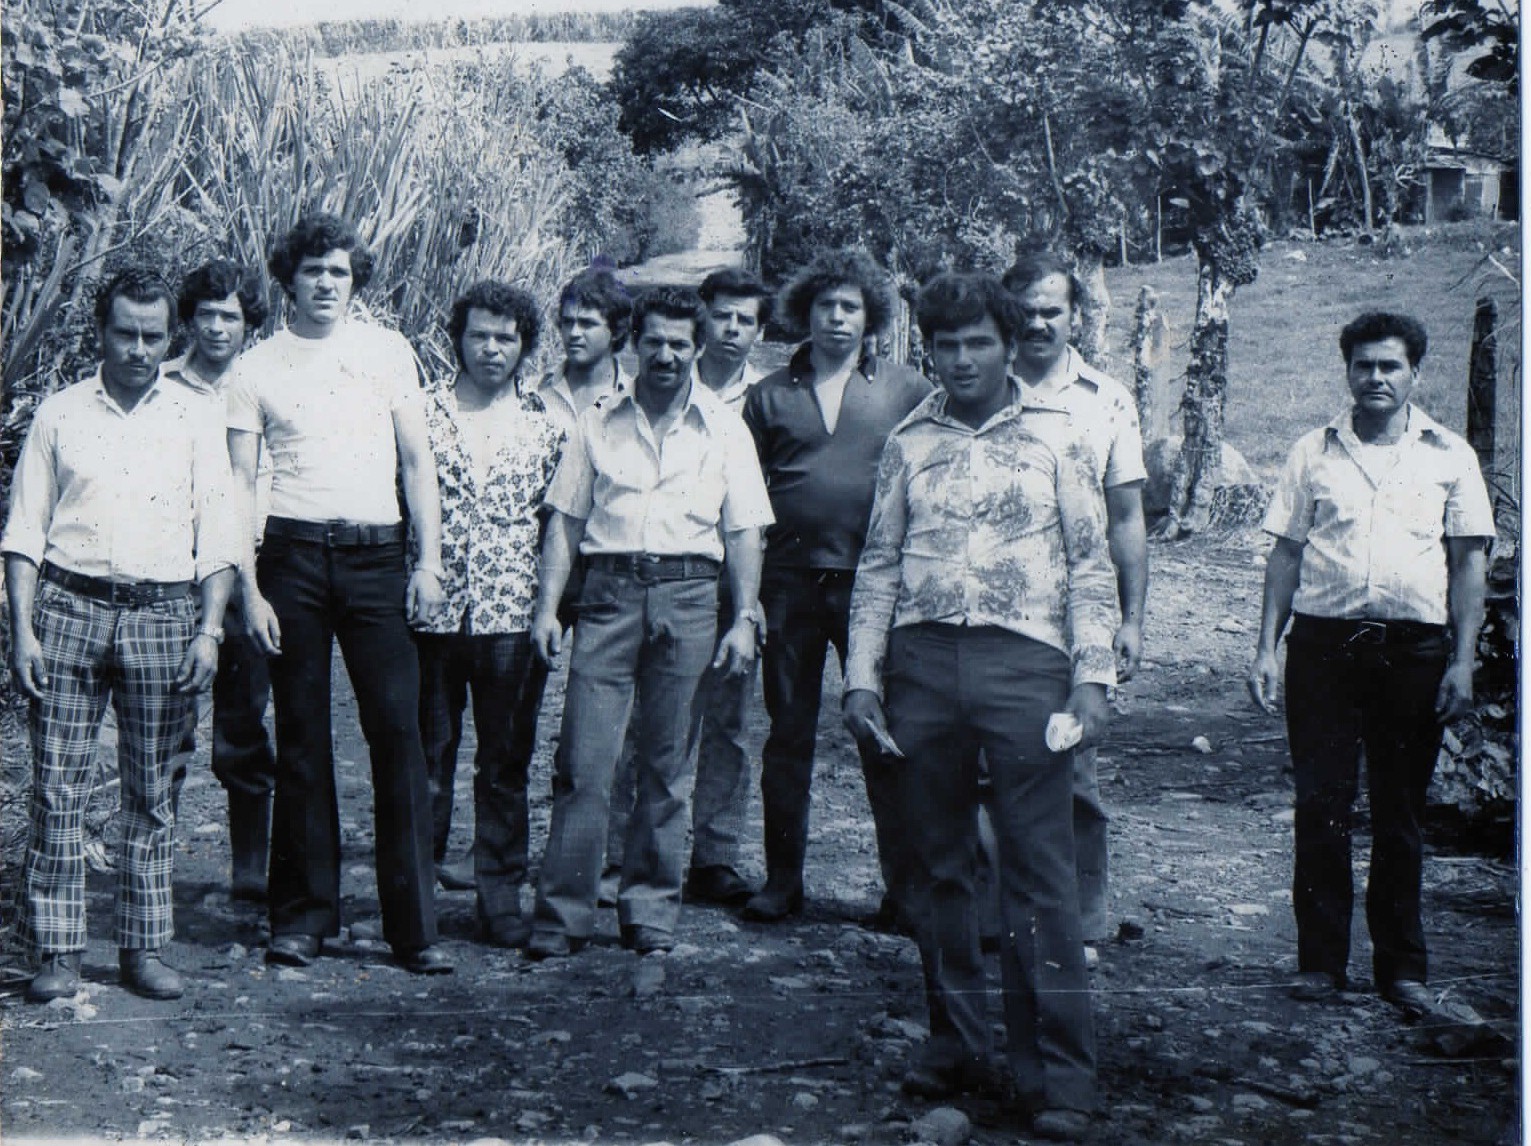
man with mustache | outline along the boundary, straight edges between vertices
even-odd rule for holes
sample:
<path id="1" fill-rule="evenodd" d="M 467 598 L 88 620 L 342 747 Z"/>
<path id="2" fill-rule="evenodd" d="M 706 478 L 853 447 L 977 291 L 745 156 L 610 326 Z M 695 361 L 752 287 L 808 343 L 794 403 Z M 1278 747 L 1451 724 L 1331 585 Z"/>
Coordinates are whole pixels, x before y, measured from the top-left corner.
<path id="1" fill-rule="evenodd" d="M 688 734 L 696 688 L 708 665 L 732 675 L 745 675 L 755 655 L 761 529 L 771 521 L 769 502 L 748 433 L 740 419 L 692 376 L 704 318 L 700 299 L 690 290 L 659 288 L 640 298 L 633 312 L 640 371 L 630 392 L 602 400 L 583 414 L 546 497 L 553 514 L 544 541 L 532 643 L 549 664 L 561 650 L 563 627 L 556 614 L 576 552 L 585 563 L 554 781 L 554 802 L 528 954 L 539 959 L 566 956 L 592 938 L 613 777 L 630 718 L 636 721 L 636 795 L 617 904 L 623 944 L 641 955 L 672 948 L 679 913 L 694 774 L 689 758 Z M 717 641 L 718 576 L 725 559 L 735 608 L 724 637 Z"/>
<path id="2" fill-rule="evenodd" d="M 1364 753 L 1373 839 L 1366 899 L 1375 988 L 1407 1017 L 1432 1011 L 1421 909 L 1422 817 L 1445 726 L 1471 708 L 1476 637 L 1484 619 L 1486 548 L 1497 533 L 1492 508 L 1473 448 L 1410 401 L 1427 347 L 1426 330 L 1410 316 L 1368 311 L 1343 328 L 1339 337 L 1352 404 L 1327 425 L 1302 437 L 1289 455 L 1262 527 L 1276 538 L 1265 573 L 1261 629 L 1248 683 L 1254 700 L 1273 713 L 1282 683 L 1276 647 L 1290 619 L 1285 670 L 1286 722 L 1295 782 L 1293 907 L 1298 931 L 1298 972 L 1290 987 L 1293 998 L 1329 1002 L 1346 988 L 1353 898 L 1351 836 L 1360 761 Z"/>
<path id="3" fill-rule="evenodd" d="M 224 612 L 224 636 L 212 692 L 212 771 L 227 793 L 231 864 L 230 895 L 235 899 L 262 901 L 265 897 L 275 759 L 264 721 L 271 685 L 265 657 L 248 632 L 236 592 Z M 257 275 L 226 259 L 213 259 L 185 275 L 178 298 L 179 319 L 192 335 L 187 354 L 164 363 L 163 375 L 215 403 L 220 420 L 226 408 L 226 386 L 234 364 L 249 337 L 263 325 L 268 313 L 264 289 Z M 258 479 L 255 529 L 259 534 L 270 484 L 269 465 L 262 465 Z M 185 753 L 195 750 L 194 732 L 189 732 Z"/>
<path id="4" fill-rule="evenodd" d="M 31 832 L 20 888 L 22 922 L 40 966 L 27 994 L 36 1003 L 73 996 L 80 986 L 80 960 L 86 941 L 83 823 L 90 767 L 105 706 L 111 700 L 119 727 L 122 821 L 114 927 L 123 986 L 150 999 L 173 999 L 185 992 L 182 976 L 162 959 L 173 934 L 172 883 L 177 796 L 183 774 L 173 766 L 192 712 L 194 694 L 210 684 L 217 666 L 221 619 L 241 549 L 219 409 L 161 377 L 173 325 L 173 295 L 157 274 L 135 267 L 110 278 L 96 294 L 95 316 L 102 361 L 96 375 L 48 396 L 37 408 L 13 476 L 9 517 L 1 541 L 10 611 L 13 669 L 18 687 L 29 697 L 32 758 Z"/>
<path id="5" fill-rule="evenodd" d="M 270 661 L 278 752 L 268 892 L 271 933 L 266 962 L 299 967 L 310 965 L 340 928 L 340 840 L 335 768 L 331 750 L 331 657 L 339 641 L 370 753 L 376 832 L 376 874 L 385 937 L 399 966 L 419 975 L 451 972 L 452 964 L 436 943 L 430 802 L 418 720 L 419 668 L 408 622 L 428 620 L 443 601 L 439 498 L 415 356 L 407 340 L 395 331 L 349 318 L 349 303 L 370 280 L 374 260 L 351 224 L 332 214 L 308 214 L 272 245 L 267 266 L 292 303 L 289 325 L 241 357 L 228 399 L 229 452 L 249 516 L 254 519 L 258 453 L 271 456 L 272 488 L 260 554 L 240 567 L 246 623 Z M 406 569 L 400 486 L 419 549 L 413 573 Z"/>
<path id="6" fill-rule="evenodd" d="M 809 333 L 786 367 L 767 376 L 749 392 L 744 410 L 766 477 L 776 521 L 769 531 L 760 600 L 768 635 L 763 655 L 763 689 L 771 728 L 762 755 L 762 790 L 767 874 L 765 886 L 744 905 L 745 919 L 776 922 L 801 911 L 814 749 L 825 657 L 832 643 L 844 664 L 851 590 L 875 489 L 877 462 L 889 433 L 931 390 L 920 373 L 880 358 L 865 348 L 867 336 L 884 330 L 898 301 L 890 278 L 864 251 L 843 249 L 820 255 L 785 289 L 782 308 L 791 324 Z M 885 893 L 873 923 L 883 927 L 902 926 L 900 811 L 888 762 L 874 746 L 862 745 L 861 761 L 876 832 Z"/>

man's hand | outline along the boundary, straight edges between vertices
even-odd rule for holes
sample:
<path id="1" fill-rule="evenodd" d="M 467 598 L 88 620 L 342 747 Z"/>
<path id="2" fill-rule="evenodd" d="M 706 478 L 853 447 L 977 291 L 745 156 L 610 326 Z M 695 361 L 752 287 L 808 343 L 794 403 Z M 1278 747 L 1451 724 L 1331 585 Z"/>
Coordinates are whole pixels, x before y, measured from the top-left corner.
<path id="1" fill-rule="evenodd" d="M 1070 693 L 1065 709 L 1079 720 L 1082 730 L 1078 747 L 1087 747 L 1099 742 L 1110 722 L 1110 714 L 1106 686 L 1102 684 L 1087 683 L 1076 685 Z"/>
<path id="2" fill-rule="evenodd" d="M 533 648 L 536 654 L 545 664 L 552 666 L 562 651 L 563 629 L 555 613 L 539 613 L 534 618 L 529 632 Z"/>
<path id="3" fill-rule="evenodd" d="M 212 637 L 204 633 L 197 633 L 190 642 L 178 669 L 173 688 L 177 693 L 197 693 L 207 688 L 215 677 L 218 661 L 218 644 Z"/>
<path id="4" fill-rule="evenodd" d="M 13 640 L 12 657 L 12 667 L 16 683 L 27 696 L 38 700 L 43 700 L 42 690 L 48 686 L 49 682 L 40 643 L 29 626 L 25 631 L 19 631 Z"/>
<path id="5" fill-rule="evenodd" d="M 1138 668 L 1142 653 L 1142 631 L 1140 622 L 1123 622 L 1116 632 L 1113 642 L 1113 649 L 1116 656 L 1118 683 L 1124 683 L 1130 680 Z"/>
<path id="6" fill-rule="evenodd" d="M 243 609 L 247 630 L 265 656 L 281 656 L 281 634 L 280 625 L 273 608 L 259 592 L 246 587 L 243 594 Z"/>
<path id="7" fill-rule="evenodd" d="M 1273 649 L 1261 648 L 1257 652 L 1248 677 L 1248 688 L 1255 703 L 1268 714 L 1275 715 L 1280 686 L 1280 671 L 1277 656 Z"/>
<path id="8" fill-rule="evenodd" d="M 756 628 L 753 620 L 746 616 L 740 616 L 721 640 L 711 667 L 715 669 L 723 668 L 726 676 L 733 677 L 742 676 L 748 673 L 756 655 Z"/>
<path id="9" fill-rule="evenodd" d="M 887 727 L 884 710 L 876 693 L 868 689 L 854 689 L 845 693 L 842 702 L 842 718 L 845 726 L 857 743 L 865 749 L 872 749 L 884 755 L 892 755 L 888 747 L 893 742 Z"/>
<path id="10" fill-rule="evenodd" d="M 1453 661 L 1448 666 L 1441 681 L 1436 698 L 1435 713 L 1443 724 L 1457 720 L 1469 711 L 1473 700 L 1472 665 Z"/>
<path id="11" fill-rule="evenodd" d="M 416 569 L 410 578 L 406 594 L 406 617 L 411 622 L 427 623 L 445 603 L 445 593 L 440 574 L 422 569 Z"/>

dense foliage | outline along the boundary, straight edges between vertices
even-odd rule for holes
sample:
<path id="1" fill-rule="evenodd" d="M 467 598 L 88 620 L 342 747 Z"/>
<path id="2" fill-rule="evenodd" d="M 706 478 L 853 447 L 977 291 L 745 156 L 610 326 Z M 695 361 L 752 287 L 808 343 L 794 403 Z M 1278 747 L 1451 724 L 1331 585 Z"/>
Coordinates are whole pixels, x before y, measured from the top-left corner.
<path id="1" fill-rule="evenodd" d="M 532 12 L 523 14 L 461 18 L 429 22 L 391 18 L 321 21 L 313 24 L 279 29 L 249 29 L 234 37 L 234 46 L 243 52 L 285 49 L 298 55 L 309 51 L 319 57 L 332 58 L 362 54 L 446 49 L 508 43 L 547 42 L 614 42 L 626 40 L 637 24 L 637 14 L 630 11 L 600 12 Z"/>

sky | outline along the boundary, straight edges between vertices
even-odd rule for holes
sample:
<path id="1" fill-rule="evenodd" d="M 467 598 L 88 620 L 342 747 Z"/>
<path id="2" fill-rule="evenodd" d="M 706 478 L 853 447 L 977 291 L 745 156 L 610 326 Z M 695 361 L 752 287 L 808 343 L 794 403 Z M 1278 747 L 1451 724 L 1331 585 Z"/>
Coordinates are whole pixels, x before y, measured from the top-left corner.
<path id="1" fill-rule="evenodd" d="M 706 4 L 711 0 L 434 0 L 423 4 L 418 0 L 326 0 L 319 6 L 312 0 L 223 0 L 207 14 L 206 23 L 216 30 L 226 31 L 249 27 L 301 25 L 317 21 L 391 17 L 434 21 L 447 18 L 561 13 L 685 7 Z"/>

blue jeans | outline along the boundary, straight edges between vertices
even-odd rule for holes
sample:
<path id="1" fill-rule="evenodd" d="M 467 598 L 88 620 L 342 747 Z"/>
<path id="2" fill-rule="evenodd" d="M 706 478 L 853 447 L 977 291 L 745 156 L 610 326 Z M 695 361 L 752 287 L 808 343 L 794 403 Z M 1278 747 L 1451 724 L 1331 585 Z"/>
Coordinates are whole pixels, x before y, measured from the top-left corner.
<path id="1" fill-rule="evenodd" d="M 347 547 L 268 534 L 257 558 L 257 581 L 281 624 L 282 654 L 270 661 L 276 728 L 277 760 L 268 893 L 272 935 L 333 936 L 339 934 L 341 854 L 336 780 L 331 750 L 331 659 L 334 642 L 339 642 L 356 699 L 361 726 L 370 750 L 375 824 L 377 884 L 386 940 L 397 948 L 423 947 L 436 941 L 430 802 L 417 711 L 419 677 L 417 655 L 403 611 L 407 583 L 403 542 Z"/>
<path id="2" fill-rule="evenodd" d="M 587 574 L 578 609 L 553 787 L 554 797 L 548 842 L 541 869 L 534 928 L 578 938 L 591 937 L 605 846 L 612 781 L 630 718 L 636 719 L 636 799 L 628 827 L 618 908 L 619 923 L 673 933 L 678 920 L 695 774 L 687 749 L 692 705 L 698 684 L 715 651 L 717 581 L 707 578 L 645 583 L 632 576 L 592 568 Z"/>
<path id="3" fill-rule="evenodd" d="M 915 861 L 910 893 L 925 977 L 931 1036 L 925 1054 L 933 1067 L 952 1067 L 990 1056 L 992 1041 L 984 1006 L 986 987 L 973 894 L 980 752 L 989 768 L 1003 927 L 1000 956 L 1009 1065 L 1024 1096 L 1044 1107 L 1089 1110 L 1095 1106 L 1095 1055 L 1089 986 L 1082 951 L 1071 815 L 1072 771 L 1069 755 L 1048 752 L 1043 737 L 1048 716 L 1065 705 L 1070 688 L 1070 660 L 1064 652 L 999 628 L 922 624 L 892 630 L 885 683 L 889 732 L 906 754 L 901 781 L 908 825 Z"/>

